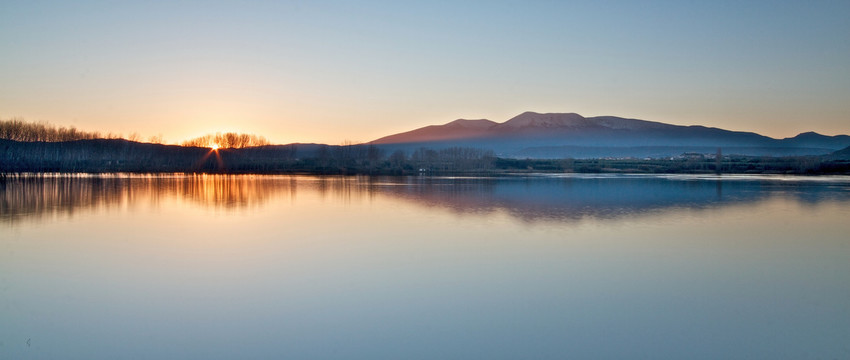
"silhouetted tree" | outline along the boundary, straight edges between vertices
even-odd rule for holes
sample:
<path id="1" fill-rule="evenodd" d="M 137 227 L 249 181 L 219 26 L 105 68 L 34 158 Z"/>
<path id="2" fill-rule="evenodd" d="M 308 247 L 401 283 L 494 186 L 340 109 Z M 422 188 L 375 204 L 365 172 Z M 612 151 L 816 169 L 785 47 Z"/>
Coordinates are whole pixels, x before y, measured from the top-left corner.
<path id="1" fill-rule="evenodd" d="M 0 139 L 4 139 L 29 142 L 39 141 L 46 142 L 53 142 L 70 141 L 101 138 L 101 134 L 97 132 L 88 132 L 80 131 L 73 127 L 68 128 L 64 127 L 58 127 L 42 122 L 27 122 L 17 118 L 6 120 L 0 120 Z"/>
<path id="2" fill-rule="evenodd" d="M 184 146 L 205 147 L 212 147 L 214 144 L 221 148 L 242 148 L 268 145 L 271 143 L 262 136 L 229 132 L 227 133 L 219 133 L 206 135 L 185 141 L 181 144 Z"/>

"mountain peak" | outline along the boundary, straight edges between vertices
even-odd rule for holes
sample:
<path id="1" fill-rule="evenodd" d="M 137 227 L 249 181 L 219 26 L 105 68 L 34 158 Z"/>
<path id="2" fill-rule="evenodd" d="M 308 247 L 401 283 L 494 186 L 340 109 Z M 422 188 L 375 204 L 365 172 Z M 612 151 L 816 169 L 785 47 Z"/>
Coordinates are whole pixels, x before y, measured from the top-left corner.
<path id="1" fill-rule="evenodd" d="M 569 127 L 584 126 L 593 124 L 581 115 L 574 113 L 539 113 L 527 111 L 499 125 L 502 128 L 515 128 L 538 127 L 548 128 L 561 127 Z"/>
<path id="2" fill-rule="evenodd" d="M 808 131 L 810 132 L 806 132 L 800 133 L 792 138 L 803 138 L 822 137 L 826 137 L 826 135 L 823 135 L 819 133 L 812 131 Z"/>
<path id="3" fill-rule="evenodd" d="M 443 125 L 449 127 L 456 127 L 472 129 L 485 129 L 493 126 L 499 124 L 495 122 L 487 119 L 458 119 Z"/>

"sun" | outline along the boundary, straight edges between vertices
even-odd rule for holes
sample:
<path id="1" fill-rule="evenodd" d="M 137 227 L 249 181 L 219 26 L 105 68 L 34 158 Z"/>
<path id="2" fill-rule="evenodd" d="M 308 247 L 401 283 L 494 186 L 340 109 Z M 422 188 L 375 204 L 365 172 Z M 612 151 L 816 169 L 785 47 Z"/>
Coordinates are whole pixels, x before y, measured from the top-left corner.
<path id="1" fill-rule="evenodd" d="M 209 146 L 211 150 L 218 150 L 220 148 L 219 144 L 215 143 L 211 143 Z"/>

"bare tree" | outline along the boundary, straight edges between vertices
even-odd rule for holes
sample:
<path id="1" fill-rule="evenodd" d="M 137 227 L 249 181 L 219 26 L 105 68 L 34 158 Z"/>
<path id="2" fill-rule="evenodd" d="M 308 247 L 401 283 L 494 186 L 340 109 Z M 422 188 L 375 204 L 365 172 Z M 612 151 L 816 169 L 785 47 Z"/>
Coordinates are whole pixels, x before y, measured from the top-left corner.
<path id="1" fill-rule="evenodd" d="M 211 147 L 215 145 L 222 148 L 242 148 L 258 146 L 270 145 L 270 142 L 261 136 L 228 132 L 223 134 L 222 133 L 210 134 L 185 141 L 181 144 L 184 146 L 205 147 Z"/>

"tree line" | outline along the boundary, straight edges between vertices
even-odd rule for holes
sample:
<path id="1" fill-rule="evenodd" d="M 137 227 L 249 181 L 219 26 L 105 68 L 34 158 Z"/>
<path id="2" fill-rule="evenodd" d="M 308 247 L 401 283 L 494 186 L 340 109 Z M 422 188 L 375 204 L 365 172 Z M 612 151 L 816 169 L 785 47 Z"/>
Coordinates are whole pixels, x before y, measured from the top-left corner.
<path id="1" fill-rule="evenodd" d="M 97 131 L 93 132 L 83 131 L 79 130 L 74 127 L 58 127 L 42 122 L 29 122 L 15 118 L 5 120 L 0 120 L 0 139 L 28 142 L 34 142 L 38 141 L 47 142 L 54 142 L 71 141 L 104 138 L 116 138 L 121 137 L 110 133 L 105 135 Z"/>
<path id="2" fill-rule="evenodd" d="M 240 148 L 232 147 L 215 149 L 193 146 L 184 146 L 141 143 L 120 139 L 96 139 L 65 142 L 19 142 L 0 139 L 0 173 L 31 172 L 202 172 L 225 173 L 302 173 L 325 174 L 409 174 L 425 172 L 477 172 L 490 170 L 496 158 L 491 151 L 470 148 L 418 149 L 409 154 L 400 150 L 389 153 L 376 145 L 323 145 L 309 144 L 271 145 Z"/>
<path id="3" fill-rule="evenodd" d="M 44 122 L 30 122 L 17 118 L 0 120 L 0 139 L 24 142 L 59 142 L 100 139 L 125 139 L 137 142 L 142 142 L 142 137 L 137 133 L 133 133 L 126 137 L 122 135 L 109 132 L 104 134 L 98 131 L 86 131 L 80 130 L 73 126 L 67 127 L 54 125 Z M 229 132 L 210 134 L 185 141 L 180 145 L 192 147 L 210 147 L 214 144 L 222 148 L 241 148 L 270 145 L 269 141 L 265 137 L 249 134 Z M 147 138 L 148 143 L 162 144 L 163 140 L 161 134 Z"/>
<path id="4" fill-rule="evenodd" d="M 228 132 L 221 134 L 223 133 L 210 134 L 185 141 L 181 144 L 184 146 L 205 147 L 236 148 L 245 148 L 250 147 L 270 145 L 270 143 L 265 137 L 249 134 L 245 134 Z"/>

